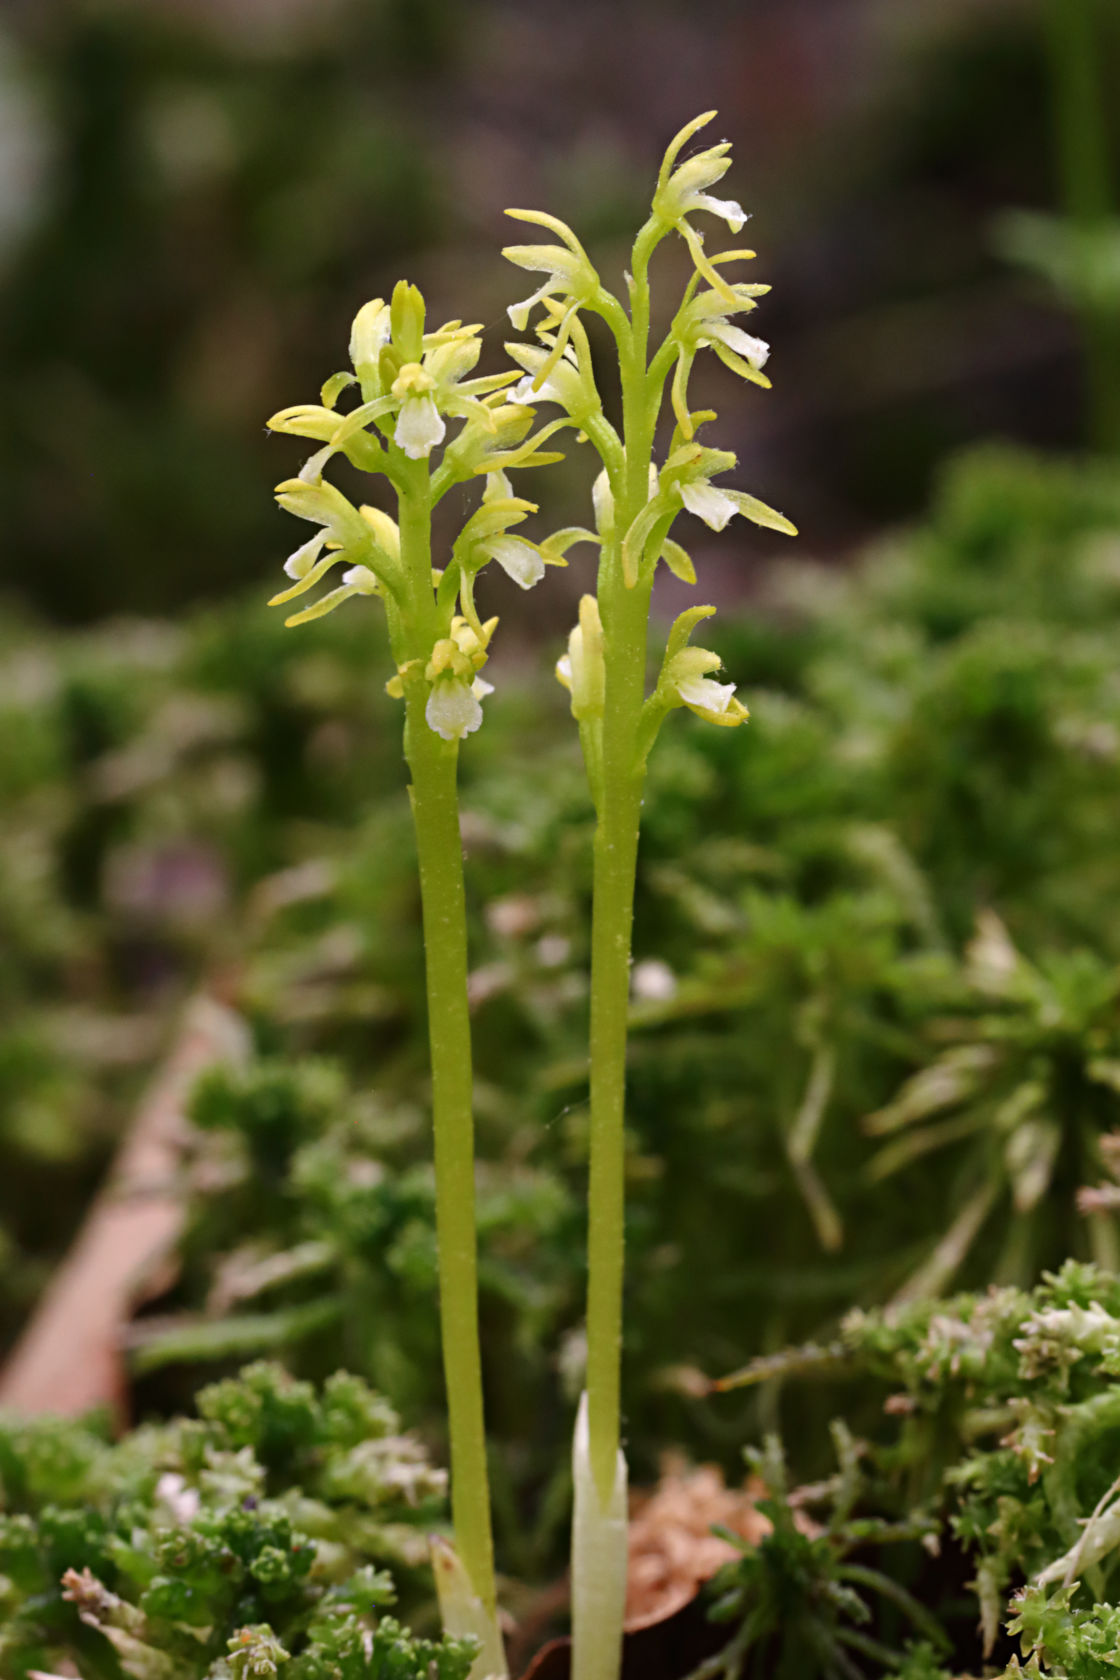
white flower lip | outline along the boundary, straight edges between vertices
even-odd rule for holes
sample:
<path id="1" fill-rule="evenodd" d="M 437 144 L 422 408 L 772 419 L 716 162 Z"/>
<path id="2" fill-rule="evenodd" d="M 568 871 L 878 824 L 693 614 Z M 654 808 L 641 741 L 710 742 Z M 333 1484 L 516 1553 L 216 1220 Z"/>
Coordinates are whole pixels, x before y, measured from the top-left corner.
<path id="1" fill-rule="evenodd" d="M 688 705 L 721 715 L 727 712 L 736 690 L 733 683 L 721 684 L 708 677 L 695 676 L 684 679 L 676 685 L 679 696 Z"/>
<path id="2" fill-rule="evenodd" d="M 575 351 L 569 343 L 537 389 L 533 384 L 552 352 L 544 347 L 507 343 L 506 350 L 525 371 L 524 376 L 507 394 L 507 401 L 520 406 L 532 407 L 544 402 L 556 402 L 571 412 L 581 408 L 583 394 L 581 375 Z"/>
<path id="3" fill-rule="evenodd" d="M 407 396 L 402 404 L 394 435 L 394 441 L 410 459 L 428 458 L 432 448 L 442 442 L 446 431 L 445 424 L 430 393 L 417 396 Z"/>
<path id="4" fill-rule="evenodd" d="M 500 535 L 493 537 L 486 546 L 488 551 L 510 578 L 524 590 L 530 589 L 544 577 L 545 565 L 539 553 L 525 540 L 516 536 Z"/>
<path id="5" fill-rule="evenodd" d="M 683 483 L 678 486 L 678 492 L 686 509 L 701 519 L 713 530 L 722 531 L 730 520 L 738 511 L 736 504 L 729 496 L 705 480 L 692 483 Z"/>
<path id="6" fill-rule="evenodd" d="M 551 276 L 530 296 L 507 307 L 507 314 L 515 331 L 521 332 L 525 330 L 533 308 L 546 297 L 554 294 L 559 287 L 555 276 Z"/>
<path id="7" fill-rule="evenodd" d="M 702 209 L 722 218 L 727 222 L 732 232 L 737 234 L 749 218 L 737 201 L 719 199 L 703 192 L 695 192 L 688 195 L 684 202 L 685 211 Z"/>
<path id="8" fill-rule="evenodd" d="M 713 322 L 708 330 L 711 337 L 717 339 L 730 349 L 740 355 L 757 370 L 761 370 L 769 358 L 770 347 L 767 342 L 725 321 Z"/>
<path id="9" fill-rule="evenodd" d="M 586 258 L 560 245 L 512 245 L 503 249 L 503 256 L 521 268 L 545 272 L 546 278 L 531 296 L 507 306 L 507 314 L 515 331 L 524 331 L 533 308 L 546 298 L 560 294 L 571 295 L 594 277 L 589 270 Z"/>
<path id="10" fill-rule="evenodd" d="M 342 584 L 357 593 L 366 594 L 374 594 L 378 592 L 378 583 L 375 575 L 368 567 L 359 564 L 349 568 L 342 574 Z"/>
<path id="11" fill-rule="evenodd" d="M 530 407 L 543 402 L 561 402 L 562 398 L 556 388 L 551 377 L 546 378 L 537 390 L 533 388 L 533 375 L 527 373 L 512 389 L 509 394 L 509 402 Z"/>
<path id="12" fill-rule="evenodd" d="M 457 740 L 478 729 L 483 721 L 481 704 L 468 685 L 460 680 L 443 678 L 434 685 L 425 709 L 425 718 L 430 728 L 445 741 Z"/>
<path id="13" fill-rule="evenodd" d="M 479 677 L 469 684 L 460 678 L 442 677 L 435 682 L 425 709 L 425 718 L 430 728 L 445 741 L 458 740 L 477 730 L 483 721 L 481 698 L 494 691 L 491 685 Z"/>

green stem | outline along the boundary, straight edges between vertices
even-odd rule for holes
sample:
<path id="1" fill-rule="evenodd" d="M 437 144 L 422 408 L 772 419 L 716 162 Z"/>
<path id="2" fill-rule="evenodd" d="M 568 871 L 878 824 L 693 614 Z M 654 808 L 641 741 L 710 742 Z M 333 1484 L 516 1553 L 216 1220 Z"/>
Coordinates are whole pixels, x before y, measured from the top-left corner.
<path id="1" fill-rule="evenodd" d="M 648 330 L 648 288 L 644 263 L 635 265 L 630 343 L 622 368 L 625 468 L 621 499 L 616 504 L 614 533 L 601 552 L 598 595 L 603 625 L 606 674 L 602 740 L 602 790 L 594 846 L 590 1026 L 590 1094 L 587 1373 L 589 1454 L 600 1503 L 606 1508 L 615 1482 L 620 1438 L 620 1378 L 624 1260 L 625 1075 L 633 906 L 644 769 L 637 752 L 637 734 L 644 698 L 650 585 L 627 589 L 622 574 L 621 539 L 646 502 L 657 404 L 648 402 L 645 383 Z"/>
<path id="2" fill-rule="evenodd" d="M 474 1591 L 491 1619 L 496 1606 L 478 1321 L 471 1038 L 467 992 L 468 963 L 463 868 L 457 789 L 458 742 L 444 742 L 425 723 L 426 685 L 410 683 L 406 694 L 405 753 L 411 775 L 410 793 L 417 846 L 425 947 L 432 1091 L 441 1331 L 449 1424 L 452 1516 L 457 1549 Z M 401 547 L 411 595 L 406 636 L 417 650 L 431 650 L 436 612 L 431 586 L 430 519 L 426 463 L 400 498 Z"/>
<path id="3" fill-rule="evenodd" d="M 1115 198 L 1110 163 L 1101 34 L 1097 17 L 1098 0 L 1048 0 L 1048 29 L 1053 78 L 1055 134 L 1061 195 L 1072 229 L 1090 231 L 1105 224 L 1113 214 Z M 1120 452 L 1120 311 L 1085 302 L 1081 314 L 1093 439 L 1105 451 Z"/>
<path id="4" fill-rule="evenodd" d="M 608 663 L 603 758 L 603 795 L 594 846 L 590 1035 L 590 1130 L 587 1336 L 588 1344 L 587 1382 L 591 1463 L 601 1502 L 606 1505 L 614 1482 L 620 1435 L 620 1375 L 624 1254 L 624 1126 L 626 1049 L 632 921 L 640 808 L 640 779 L 634 776 L 622 729 L 609 730 L 605 725 L 619 717 L 617 679 L 613 685 Z"/>

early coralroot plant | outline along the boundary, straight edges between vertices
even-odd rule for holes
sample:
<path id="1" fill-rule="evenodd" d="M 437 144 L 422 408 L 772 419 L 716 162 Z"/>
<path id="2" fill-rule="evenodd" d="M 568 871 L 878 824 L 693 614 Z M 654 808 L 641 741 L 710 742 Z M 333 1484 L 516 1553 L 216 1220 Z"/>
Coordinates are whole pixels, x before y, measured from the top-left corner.
<path id="1" fill-rule="evenodd" d="M 717 681 L 718 654 L 690 644 L 692 632 L 715 609 L 699 605 L 680 615 L 672 629 L 654 690 L 646 694 L 648 623 L 654 576 L 660 560 L 688 584 L 697 581 L 691 559 L 669 533 L 679 515 L 688 510 L 718 532 L 737 514 L 786 534 L 796 534 L 788 520 L 748 494 L 712 482 L 737 464 L 734 454 L 700 444 L 696 433 L 716 415 L 689 410 L 688 379 L 697 353 L 706 347 L 748 382 L 764 386 L 768 346 L 733 323 L 732 316 L 753 310 L 767 286 L 728 281 L 725 268 L 754 254 L 737 249 L 710 256 L 690 218 L 698 212 L 714 213 L 737 233 L 747 218 L 739 205 L 708 193 L 731 165 L 726 142 L 679 162 L 684 145 L 715 115 L 709 111 L 682 128 L 664 156 L 649 217 L 634 241 L 626 306 L 603 285 L 578 238 L 563 222 L 542 212 L 515 210 L 514 218 L 544 226 L 562 243 L 507 248 L 507 259 L 547 276 L 537 293 L 508 310 L 515 328 L 524 329 L 533 306 L 543 303 L 547 318 L 536 328 L 540 344 L 507 346 L 527 375 L 514 393 L 518 402 L 555 403 L 594 446 L 603 464 L 593 495 L 595 528 L 562 532 L 564 546 L 584 539 L 599 546 L 597 595 L 586 595 L 557 674 L 570 690 L 596 813 L 591 983 L 589 1256 L 587 1391 L 580 1410 L 574 1449 L 573 1624 L 576 1680 L 609 1680 L 618 1668 L 626 1574 L 626 1469 L 620 1446 L 620 1368 L 624 1242 L 624 1103 L 632 912 L 646 758 L 669 711 L 684 706 L 719 726 L 736 726 L 748 716 L 730 684 Z M 651 352 L 649 264 L 656 247 L 675 230 L 686 242 L 695 268 L 663 342 Z M 613 336 L 619 361 L 622 407 L 621 433 L 605 417 L 580 311 L 602 316 Z M 655 463 L 655 442 L 669 381 L 675 427 L 664 460 Z"/>
<path id="2" fill-rule="evenodd" d="M 471 1061 L 463 872 L 457 794 L 458 743 L 482 722 L 481 700 L 491 689 L 481 676 L 497 620 L 480 621 L 474 598 L 475 578 L 493 559 L 524 589 L 537 583 L 554 553 L 511 532 L 535 507 L 513 493 L 506 469 L 556 459 L 540 451 L 541 433 L 531 437 L 532 411 L 502 395 L 516 373 L 468 379 L 480 356 L 479 328 L 455 322 L 426 333 L 424 303 L 417 288 L 400 282 L 389 305 L 376 299 L 358 311 L 351 337 L 352 372 L 337 373 L 323 386 L 320 403 L 286 408 L 270 420 L 271 429 L 314 439 L 323 445 L 276 493 L 280 506 L 319 527 L 284 565 L 293 582 L 272 604 L 286 604 L 310 591 L 334 566 L 345 564 L 341 584 L 286 621 L 306 624 L 354 596 L 378 596 L 383 604 L 393 665 L 387 691 L 405 703 L 404 740 L 417 845 L 426 949 L 442 1336 L 450 1435 L 452 1515 L 460 1570 L 440 1552 L 445 1618 L 449 1631 L 476 1633 L 482 1643 L 478 1672 L 505 1672 L 496 1614 L 478 1326 Z M 432 509 L 453 486 L 485 475 L 482 503 L 464 524 L 445 567 L 432 569 Z M 395 498 L 397 518 L 374 506 L 355 507 L 322 473 L 335 454 L 386 480 Z M 433 472 L 432 452 L 445 441 L 448 417 L 464 421 Z M 344 415 L 334 405 L 354 386 L 362 399 Z"/>

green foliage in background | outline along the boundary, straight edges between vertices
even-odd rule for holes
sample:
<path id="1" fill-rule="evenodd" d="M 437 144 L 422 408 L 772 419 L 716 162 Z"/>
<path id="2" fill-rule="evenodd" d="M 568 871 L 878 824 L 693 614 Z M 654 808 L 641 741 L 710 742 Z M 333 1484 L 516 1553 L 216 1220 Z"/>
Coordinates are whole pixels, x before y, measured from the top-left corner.
<path id="1" fill-rule="evenodd" d="M 1120 1413 L 1120 1284 L 1114 1274 L 1071 1260 L 1030 1291 L 1009 1287 L 848 1315 L 829 1349 L 806 1348 L 741 1372 L 735 1381 L 773 1380 L 780 1368 L 802 1380 L 829 1369 L 878 1394 L 883 1406 L 874 1442 L 853 1443 L 844 1426 L 834 1426 L 840 1471 L 822 1484 L 789 1493 L 783 1475 L 765 1471 L 776 1493 L 774 1533 L 724 1572 L 715 1613 L 742 1621 L 731 1642 L 706 1672 L 738 1674 L 761 1639 L 777 1639 L 776 1672 L 792 1672 L 787 1659 L 801 1648 L 804 1671 L 850 1675 L 899 1666 L 899 1656 L 866 1632 L 871 1613 L 853 1602 L 853 1591 L 884 1590 L 879 1569 L 844 1561 L 860 1547 L 891 1545 L 885 1596 L 922 1637 L 900 1665 L 907 1677 L 976 1671 L 1104 1678 L 1114 1664 L 1120 1536 L 1120 1485 L 1114 1457 Z M 971 1573 L 963 1605 L 958 1581 L 936 1561 L 942 1552 L 965 1559 Z M 830 1501 L 846 1525 L 847 1547 L 838 1543 L 835 1513 L 819 1528 L 805 1517 Z M 979 1617 L 980 1649 L 970 1649 L 970 1623 Z M 946 1635 L 956 1645 L 956 1663 L 947 1662 Z M 780 1471 L 777 1444 L 770 1445 L 768 1462 Z"/>
<path id="2" fill-rule="evenodd" d="M 769 1435 L 762 1450 L 748 1448 L 747 1459 L 766 1493 L 757 1506 L 771 1527 L 755 1544 L 725 1532 L 740 1555 L 720 1569 L 711 1586 L 710 1618 L 713 1622 L 738 1624 L 727 1645 L 695 1671 L 694 1680 L 736 1680 L 744 1674 L 817 1674 L 850 1678 L 868 1671 L 911 1671 L 915 1663 L 948 1654 L 950 1641 L 937 1617 L 898 1578 L 899 1550 L 916 1541 L 936 1550 L 939 1524 L 929 1511 L 916 1506 L 895 1520 L 871 1512 L 891 1493 L 867 1443 L 855 1440 L 841 1420 L 831 1426 L 838 1470 L 813 1486 L 791 1487 L 786 1458 L 778 1437 Z M 907 1638 L 903 1650 L 877 1636 L 875 1601 L 893 1611 Z M 887 1548 L 887 1568 L 867 1563 L 867 1554 Z"/>
<path id="3" fill-rule="evenodd" d="M 258 493 L 270 470 L 257 416 L 277 405 L 279 377 L 314 373 L 322 324 L 348 321 L 345 305 L 371 249 L 389 266 L 433 240 L 443 205 L 432 151 L 412 118 L 417 89 L 458 50 L 454 10 L 443 0 L 384 0 L 379 4 L 336 8 L 331 24 L 290 41 L 225 35 L 189 18 L 88 5 L 42 8 L 22 31 L 22 71 L 43 121 L 43 177 L 30 226 L 3 278 L 0 371 L 13 402 L 0 423 L 0 470 L 16 584 L 66 622 L 97 617 L 127 601 L 133 611 L 166 611 L 186 597 L 199 599 L 257 572 L 272 528 Z M 382 77 L 371 99 L 367 65 Z"/>
<path id="4" fill-rule="evenodd" d="M 442 1516 L 444 1481 L 385 1401 L 355 1378 L 338 1372 L 317 1391 L 273 1366 L 259 1363 L 198 1393 L 197 1416 L 137 1430 L 113 1446 L 90 1427 L 48 1419 L 0 1422 L 0 1660 L 8 1677 L 76 1661 L 87 1680 L 241 1680 L 283 1672 L 287 1680 L 463 1680 L 474 1656 L 473 1642 L 418 1639 L 384 1611 L 397 1602 L 394 1571 L 413 1607 L 423 1599 L 428 1527 Z"/>
<path id="5" fill-rule="evenodd" d="M 802 1480 L 808 1444 L 791 1430 L 746 1453 L 769 1530 L 751 1545 L 725 1533 L 735 1552 L 710 1584 L 706 1601 L 721 1647 L 695 1671 L 697 1680 L 776 1674 L 854 1680 L 889 1672 L 920 1680 L 972 1673 L 1106 1680 L 1114 1647 L 1120 1515 L 1114 1448 L 1120 1423 L 1120 1282 L 1091 1265 L 1070 1261 L 1030 1291 L 1009 1287 L 848 1314 L 829 1348 L 807 1347 L 755 1365 L 731 1380 L 817 1387 L 824 1376 L 877 1402 L 878 1419 L 866 1436 L 832 1423 L 833 1465 L 815 1482 Z M 469 1643 L 433 1643 L 407 1629 L 428 1619 L 425 1531 L 441 1516 L 443 1481 L 388 1404 L 356 1378 L 338 1373 L 316 1389 L 263 1362 L 200 1391 L 196 1417 L 141 1427 L 112 1446 L 92 1423 L 0 1420 L 0 1655 L 7 1675 L 74 1661 L 89 1680 L 235 1680 L 279 1670 L 298 1680 L 463 1680 L 473 1653 Z"/>
<path id="6" fill-rule="evenodd" d="M 511 21 L 505 0 L 358 0 L 263 7 L 103 5 L 97 0 L 45 0 L 6 7 L 0 25 L 0 100 L 7 158 L 0 213 L 0 491 L 6 519 L 0 583 L 60 622 L 85 621 L 113 611 L 166 612 L 269 575 L 278 526 L 259 494 L 279 453 L 258 418 L 320 378 L 360 296 L 386 295 L 400 272 L 412 272 L 436 301 L 451 277 L 470 319 L 494 322 L 505 304 L 493 247 L 510 175 L 553 197 L 558 211 L 588 229 L 592 259 L 621 260 L 620 237 L 644 199 L 644 164 L 667 129 L 718 88 L 732 139 L 750 149 L 758 225 L 780 257 L 780 295 L 798 300 L 782 326 L 787 374 L 802 361 L 798 406 L 773 433 L 756 433 L 779 504 L 796 496 L 804 524 L 824 545 L 916 513 L 943 454 L 990 428 L 1060 446 L 1084 435 L 1069 330 L 1049 319 L 1048 289 L 1031 305 L 1018 278 L 991 258 L 976 230 L 1001 206 L 1050 211 L 1058 195 L 1043 7 L 911 7 L 912 28 L 894 30 L 890 10 L 858 30 L 819 0 L 808 32 L 779 0 L 767 0 L 746 43 L 733 8 L 720 8 L 697 35 L 688 0 L 661 0 L 648 17 L 640 96 L 614 98 L 633 70 L 627 13 L 584 5 L 595 73 L 572 74 L 572 20 L 538 5 Z M 1040 219 L 1018 224 L 1016 247 L 1066 289 L 1108 289 L 1115 262 L 1106 238 L 1070 241 L 1068 230 Z M 835 28 L 851 52 L 800 83 L 800 121 L 773 97 L 809 41 Z M 1115 86 L 1118 46 L 1115 8 L 1096 0 L 1101 85 Z M 579 474 L 558 474 L 575 517 Z M 1070 111 L 1091 123 L 1091 105 L 1073 87 Z M 1120 167 L 1116 122 L 1107 124 L 1113 171 Z M 1054 0 L 1055 17 L 1083 9 Z M 846 97 L 855 73 L 866 97 Z"/>

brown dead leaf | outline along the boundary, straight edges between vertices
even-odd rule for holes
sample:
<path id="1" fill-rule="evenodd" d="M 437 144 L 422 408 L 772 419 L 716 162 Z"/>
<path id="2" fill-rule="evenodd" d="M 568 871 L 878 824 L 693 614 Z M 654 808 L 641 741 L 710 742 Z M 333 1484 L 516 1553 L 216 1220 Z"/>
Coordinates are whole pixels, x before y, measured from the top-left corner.
<path id="1" fill-rule="evenodd" d="M 737 1556 L 733 1545 L 710 1532 L 714 1525 L 722 1526 L 755 1544 L 770 1531 L 770 1522 L 756 1509 L 756 1502 L 765 1492 L 755 1478 L 744 1489 L 728 1489 L 719 1468 L 710 1465 L 689 1469 L 681 1459 L 669 1458 L 664 1461 L 662 1479 L 653 1493 L 636 1494 L 631 1507 L 626 1626 L 631 1631 L 663 1620 L 694 1598 L 700 1586 L 714 1575 L 721 1565 Z"/>

